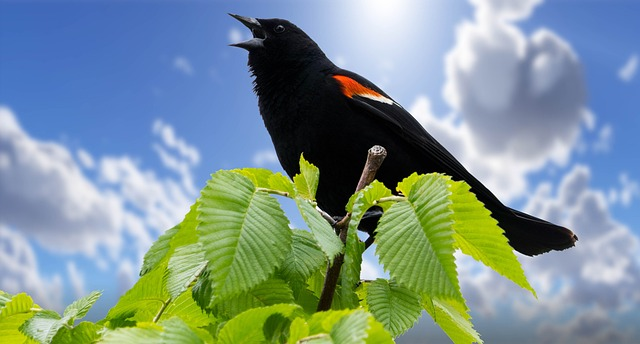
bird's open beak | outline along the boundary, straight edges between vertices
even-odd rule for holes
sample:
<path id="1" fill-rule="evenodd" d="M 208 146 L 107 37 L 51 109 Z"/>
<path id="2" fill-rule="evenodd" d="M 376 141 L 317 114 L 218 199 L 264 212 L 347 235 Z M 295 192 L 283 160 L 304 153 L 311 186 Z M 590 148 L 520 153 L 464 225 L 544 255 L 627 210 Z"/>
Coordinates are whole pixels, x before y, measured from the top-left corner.
<path id="1" fill-rule="evenodd" d="M 232 46 L 239 47 L 245 49 L 249 51 L 253 49 L 260 48 L 264 48 L 264 41 L 266 37 L 266 34 L 260 23 L 257 19 L 238 15 L 229 13 L 229 15 L 241 22 L 243 24 L 252 31 L 253 38 L 242 42 L 229 44 Z"/>

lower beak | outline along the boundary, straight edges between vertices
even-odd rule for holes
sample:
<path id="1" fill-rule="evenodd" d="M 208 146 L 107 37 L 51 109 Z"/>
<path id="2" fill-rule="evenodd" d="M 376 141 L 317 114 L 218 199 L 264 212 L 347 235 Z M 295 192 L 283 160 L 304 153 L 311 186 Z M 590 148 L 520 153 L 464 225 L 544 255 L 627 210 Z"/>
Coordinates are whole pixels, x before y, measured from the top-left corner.
<path id="1" fill-rule="evenodd" d="M 249 51 L 258 48 L 264 48 L 264 40 L 266 37 L 264 30 L 258 20 L 254 18 L 241 16 L 239 15 L 229 13 L 229 15 L 241 22 L 244 25 L 251 30 L 253 36 L 254 37 L 246 41 L 235 43 L 229 44 L 232 46 L 239 47 L 245 49 Z"/>

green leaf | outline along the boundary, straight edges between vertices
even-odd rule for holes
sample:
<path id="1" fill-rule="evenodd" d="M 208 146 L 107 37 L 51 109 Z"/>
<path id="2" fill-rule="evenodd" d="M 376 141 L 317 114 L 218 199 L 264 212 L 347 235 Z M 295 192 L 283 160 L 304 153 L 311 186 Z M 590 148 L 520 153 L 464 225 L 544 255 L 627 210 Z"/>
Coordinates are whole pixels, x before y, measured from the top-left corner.
<path id="1" fill-rule="evenodd" d="M 409 195 L 414 184 L 420 179 L 422 175 L 420 175 L 414 172 L 409 176 L 405 178 L 400 182 L 398 184 L 396 190 L 402 194 L 406 196 L 408 196 Z"/>
<path id="2" fill-rule="evenodd" d="M 324 254 L 318 245 L 313 236 L 310 232 L 304 230 L 294 229 L 292 235 L 292 246 L 291 251 L 287 254 L 281 267 L 279 273 L 285 280 L 289 282 L 293 290 L 295 296 L 306 286 L 306 281 L 316 271 L 326 266 L 326 262 Z"/>
<path id="3" fill-rule="evenodd" d="M 264 342 L 266 339 L 264 335 L 263 327 L 268 318 L 274 314 L 280 314 L 287 318 L 292 319 L 302 314 L 301 308 L 293 304 L 279 304 L 260 308 L 252 308 L 240 314 L 227 322 L 220 330 L 218 337 L 218 343 L 222 344 L 227 343 L 233 344 L 238 343 L 251 343 Z"/>
<path id="4" fill-rule="evenodd" d="M 297 193 L 295 189 L 294 183 L 289 178 L 285 176 L 280 173 L 276 173 L 271 175 L 269 179 L 269 188 L 275 190 L 288 193 L 289 197 L 293 198 L 297 196 Z"/>
<path id="5" fill-rule="evenodd" d="M 454 343 L 458 344 L 463 343 L 483 343 L 478 333 L 473 329 L 473 325 L 470 320 L 472 318 L 467 314 L 468 310 L 465 304 L 458 300 L 444 299 L 434 298 L 432 299 L 423 294 L 422 301 L 424 308 Z"/>
<path id="6" fill-rule="evenodd" d="M 80 319 L 84 317 L 94 304 L 101 296 L 103 292 L 97 291 L 93 291 L 88 295 L 78 299 L 68 306 L 66 308 L 63 314 L 63 318 L 67 323 L 69 325 L 73 325 L 76 319 Z"/>
<path id="7" fill-rule="evenodd" d="M 143 276 L 157 266 L 162 259 L 166 256 L 170 249 L 170 242 L 172 238 L 176 235 L 181 225 L 177 225 L 172 228 L 168 230 L 164 233 L 153 243 L 151 247 L 146 253 L 144 257 L 143 264 L 140 272 L 140 276 Z"/>
<path id="8" fill-rule="evenodd" d="M 145 344 L 162 343 L 162 332 L 163 328 L 158 324 L 151 322 L 139 322 L 136 327 L 125 327 L 107 331 L 104 334 L 101 342 L 106 344 L 111 343 L 115 344 L 130 343 Z"/>
<path id="9" fill-rule="evenodd" d="M 295 344 L 299 342 L 299 340 L 309 335 L 309 327 L 305 319 L 300 317 L 293 319 L 289 328 L 290 330 L 288 339 L 287 344 Z"/>
<path id="10" fill-rule="evenodd" d="M 295 200 L 301 215 L 322 250 L 331 264 L 334 258 L 342 251 L 343 245 L 336 233 L 329 223 L 325 220 L 308 200 L 298 197 Z"/>
<path id="11" fill-rule="evenodd" d="M 186 324 L 180 318 L 174 317 L 158 324 L 152 323 L 139 323 L 137 327 L 130 327 L 107 331 L 104 335 L 101 343 L 112 343 L 116 344 L 129 343 L 145 343 L 153 344 L 155 343 L 166 344 L 195 343 L 193 344 L 203 343 L 203 340 Z"/>
<path id="12" fill-rule="evenodd" d="M 367 296 L 366 300 L 369 310 L 379 322 L 383 324 L 384 328 L 394 337 L 398 336 L 411 328 L 420 317 L 422 308 L 420 302 L 420 298 L 418 294 L 403 287 L 394 282 L 390 282 L 384 279 L 377 279 L 369 284 L 367 288 Z"/>
<path id="13" fill-rule="evenodd" d="M 453 212 L 454 225 L 453 223 L 455 244 L 464 253 L 471 256 L 515 283 L 524 289 L 528 290 L 535 296 L 537 295 L 527 280 L 521 265 L 517 259 L 502 230 L 495 219 L 490 216 L 491 214 L 470 190 L 470 186 L 464 182 L 458 182 L 449 180 L 448 185 L 451 192 L 450 198 L 452 202 L 450 208 Z"/>
<path id="14" fill-rule="evenodd" d="M 291 290 L 285 281 L 278 279 L 269 279 L 250 290 L 242 293 L 230 299 L 221 301 L 217 304 L 213 305 L 214 312 L 220 317 L 227 319 L 231 318 L 249 309 L 279 304 L 294 303 L 294 298 Z"/>
<path id="15" fill-rule="evenodd" d="M 391 191 L 378 181 L 374 181 L 354 195 L 347 206 L 347 211 L 351 212 L 351 218 L 349 224 L 345 246 L 345 251 L 344 262 L 341 268 L 339 296 L 341 308 L 357 308 L 359 305 L 359 299 L 355 291 L 360 279 L 362 259 L 362 255 L 365 249 L 364 243 L 360 241 L 357 233 L 357 229 L 362 218 L 368 209 L 374 205 L 380 198 L 391 196 Z M 391 205 L 386 203 L 383 207 L 387 208 Z"/>
<path id="16" fill-rule="evenodd" d="M 298 196 L 303 198 L 314 202 L 319 180 L 319 172 L 318 168 L 304 159 L 303 155 L 301 155 L 300 160 L 300 173 L 293 178 L 294 183 L 297 191 Z"/>
<path id="17" fill-rule="evenodd" d="M 89 310 L 101 295 L 101 292 L 95 291 L 75 301 L 66 308 L 62 317 L 54 311 L 44 310 L 38 312 L 32 317 L 25 321 L 19 328 L 22 333 L 40 342 L 46 343 L 50 343 L 63 326 L 67 326 L 71 327 L 76 319 L 84 317 Z"/>
<path id="18" fill-rule="evenodd" d="M 240 174 L 226 171 L 219 171 L 213 175 L 202 192 L 201 203 L 198 209 L 200 213 L 198 219 L 202 222 L 196 227 L 205 253 L 205 257 L 209 263 L 207 269 L 213 282 L 214 297 L 226 298 L 248 290 L 266 280 L 281 264 L 291 245 L 291 232 L 288 226 L 288 221 L 277 200 L 264 192 L 257 191 L 256 186 L 246 177 Z"/>
<path id="19" fill-rule="evenodd" d="M 289 334 L 289 329 L 292 321 L 281 314 L 276 313 L 269 316 L 265 322 L 263 326 L 263 334 L 267 342 L 274 343 L 281 343 L 286 342 Z"/>
<path id="20" fill-rule="evenodd" d="M 166 287 L 171 297 L 175 299 L 191 285 L 201 273 L 206 266 L 207 263 L 204 257 L 204 251 L 200 243 L 194 243 L 189 245 L 183 246 L 176 248 L 169 261 L 165 276 Z"/>
<path id="21" fill-rule="evenodd" d="M 359 222 L 362 216 L 371 206 L 376 205 L 382 207 L 384 211 L 389 208 L 392 204 L 385 202 L 378 204 L 376 203 L 382 198 L 392 196 L 391 190 L 390 190 L 383 184 L 379 181 L 375 180 L 363 189 L 352 195 L 347 206 L 347 211 L 352 213 L 352 221 L 355 220 Z"/>
<path id="22" fill-rule="evenodd" d="M 25 293 L 21 293 L 13 295 L 0 291 L 0 298 L 2 298 L 2 304 L 0 304 L 0 319 L 5 319 L 17 315 L 27 313 L 32 313 L 31 308 L 34 308 L 34 303 L 31 297 Z"/>
<path id="23" fill-rule="evenodd" d="M 0 338 L 7 343 L 23 343 L 31 340 L 18 330 L 25 322 L 36 313 L 31 308 L 39 308 L 33 301 L 31 297 L 24 293 L 13 295 L 0 291 Z"/>
<path id="24" fill-rule="evenodd" d="M 103 327 L 90 322 L 85 321 L 72 328 L 62 327 L 59 330 L 52 340 L 52 344 L 67 344 L 90 343 L 94 343 L 99 341 L 101 337 L 100 333 L 103 329 Z"/>
<path id="25" fill-rule="evenodd" d="M 361 310 L 356 310 L 351 313 L 339 319 L 331 329 L 330 335 L 334 343 L 364 343 L 367 336 L 367 331 L 369 327 L 368 320 L 369 314 Z"/>
<path id="26" fill-rule="evenodd" d="M 319 343 L 378 343 L 382 344 L 393 343 L 391 336 L 386 332 L 381 324 L 370 314 L 362 310 L 333 310 L 315 313 L 308 321 L 309 335 L 300 342 Z"/>
<path id="27" fill-rule="evenodd" d="M 387 332 L 382 324 L 376 320 L 373 316 L 369 316 L 368 321 L 369 328 L 367 332 L 368 334 L 366 340 L 366 344 L 390 344 L 394 343 L 392 336 Z"/>
<path id="28" fill-rule="evenodd" d="M 152 321 L 157 312 L 162 308 L 165 301 L 169 300 L 170 297 L 163 285 L 163 277 L 167 262 L 165 262 L 140 278 L 132 288 L 125 293 L 114 307 L 110 309 L 105 319 L 110 322 L 108 326 L 111 328 L 123 326 L 131 326 L 131 321 L 147 322 Z"/>
<path id="29" fill-rule="evenodd" d="M 377 253 L 383 266 L 399 284 L 419 294 L 425 293 L 428 295 L 462 299 L 459 286 L 453 253 L 454 249 L 453 231 L 451 227 L 451 215 L 449 195 L 445 179 L 438 174 L 421 175 L 412 187 L 406 201 L 393 204 L 383 215 L 377 228 Z"/>
<path id="30" fill-rule="evenodd" d="M 47 343 L 51 342 L 53 338 L 61 327 L 64 325 L 64 321 L 61 321 L 60 315 L 53 311 L 48 310 L 44 310 L 38 312 L 32 317 L 27 320 L 20 326 L 19 330 L 27 336 L 32 338 L 41 343 Z"/>
<path id="31" fill-rule="evenodd" d="M 181 294 L 166 307 L 159 320 L 165 320 L 175 316 L 180 318 L 191 327 L 194 329 L 208 326 L 217 323 L 217 320 L 214 316 L 206 314 L 196 303 L 189 292 L 186 292 Z"/>
<path id="32" fill-rule="evenodd" d="M 362 257 L 365 247 L 364 243 L 359 240 L 357 233 L 358 221 L 352 219 L 349 224 L 345 248 L 345 252 L 343 264 L 340 271 L 339 280 L 340 289 L 335 292 L 340 292 L 340 308 L 357 308 L 359 305 L 359 300 L 355 291 L 360 279 L 361 266 L 362 262 Z"/>
<path id="33" fill-rule="evenodd" d="M 144 262 L 140 274 L 142 276 L 159 266 L 163 264 L 163 269 L 166 268 L 166 263 L 169 259 L 177 247 L 188 245 L 197 242 L 196 227 L 198 223 L 197 216 L 199 203 L 197 200 L 190 208 L 189 212 L 185 216 L 181 223 L 170 229 L 160 236 L 145 255 Z"/>
<path id="34" fill-rule="evenodd" d="M 250 179 L 255 186 L 259 188 L 270 188 L 270 179 L 274 173 L 268 169 L 260 168 L 244 168 L 240 169 L 236 169 L 231 171 L 242 175 Z"/>

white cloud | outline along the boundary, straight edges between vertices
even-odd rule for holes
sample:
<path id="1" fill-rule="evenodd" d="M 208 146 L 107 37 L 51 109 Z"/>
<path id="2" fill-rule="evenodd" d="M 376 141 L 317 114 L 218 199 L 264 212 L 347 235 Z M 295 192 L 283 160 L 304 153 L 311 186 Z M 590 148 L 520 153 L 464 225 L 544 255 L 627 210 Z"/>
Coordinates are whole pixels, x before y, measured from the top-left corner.
<path id="1" fill-rule="evenodd" d="M 482 182 L 504 202 L 522 195 L 527 189 L 528 185 L 526 173 L 534 169 L 539 168 L 539 164 L 526 162 L 509 160 L 509 156 L 484 153 L 480 151 L 472 138 L 471 130 L 466 123 L 453 114 L 440 118 L 432 113 L 429 99 L 424 96 L 419 96 L 408 110 L 429 132 L 435 138 L 448 150 L 477 178 Z"/>
<path id="2" fill-rule="evenodd" d="M 86 296 L 87 293 L 85 289 L 85 283 L 83 274 L 80 272 L 73 261 L 69 261 L 67 264 L 67 271 L 69 283 L 70 283 L 73 290 L 74 295 L 74 299 L 77 299 L 81 297 Z"/>
<path id="3" fill-rule="evenodd" d="M 530 213 L 571 228 L 580 238 L 575 247 L 563 252 L 555 252 L 535 257 L 519 257 L 526 273 L 538 294 L 537 301 L 497 274 L 479 266 L 469 258 L 458 261 L 462 288 L 472 310 L 491 315 L 498 305 L 512 307 L 512 311 L 524 320 L 536 319 L 541 322 L 540 334 L 545 343 L 549 338 L 543 335 L 548 330 L 559 331 L 563 326 L 567 336 L 578 336 L 577 332 L 570 331 L 581 321 L 588 321 L 588 318 L 581 318 L 585 308 L 591 312 L 600 312 L 610 317 L 619 316 L 640 307 L 640 292 L 636 289 L 640 282 L 640 239 L 628 228 L 613 218 L 604 192 L 590 187 L 591 172 L 587 166 L 575 166 L 564 176 L 555 193 L 552 184 L 543 183 L 536 189 L 525 210 Z M 592 322 L 593 338 L 608 337 L 609 333 L 621 332 L 626 328 L 624 322 Z M 559 340 L 551 342 L 582 342 L 579 340 Z"/>
<path id="4" fill-rule="evenodd" d="M 596 117 L 586 107 L 584 81 L 579 60 L 567 42 L 548 29 L 535 29 L 529 38 L 512 22 L 528 18 L 538 1 L 471 0 L 476 7 L 475 19 L 458 26 L 455 46 L 446 58 L 446 81 L 444 95 L 454 112 L 439 119 L 434 115 L 427 97 L 419 97 L 409 111 L 473 173 L 502 199 L 507 200 L 527 194 L 528 174 L 546 167 L 565 166 L 571 154 L 580 147 L 582 126 L 592 132 L 596 127 Z M 630 311 L 640 309 L 640 238 L 628 228 L 614 219 L 610 210 L 611 202 L 630 203 L 638 194 L 632 191 L 622 197 L 622 190 L 634 190 L 634 181 L 625 175 L 620 187 L 605 192 L 590 188 L 590 168 L 578 165 L 567 173 L 557 187 L 549 183 L 539 184 L 524 210 L 528 213 L 571 228 L 580 238 L 575 248 L 534 257 L 520 257 L 528 277 L 538 293 L 538 301 L 496 273 L 480 265 L 471 258 L 459 255 L 457 262 L 461 287 L 471 309 L 484 315 L 492 315 L 499 309 L 509 309 L 522 320 L 541 325 L 538 339 L 547 342 L 582 342 L 575 338 L 596 342 L 627 338 L 626 327 L 620 320 L 602 321 L 606 317 L 616 316 L 618 320 Z M 613 132 L 609 124 L 599 128 L 595 150 L 609 150 Z"/>
<path id="5" fill-rule="evenodd" d="M 577 143 L 581 125 L 585 120 L 585 87 L 580 64 L 577 57 L 567 42 L 548 29 L 538 29 L 528 38 L 518 27 L 507 21 L 497 20 L 503 16 L 522 18 L 538 1 L 478 1 L 471 2 L 477 4 L 475 21 L 462 23 L 457 29 L 456 44 L 446 57 L 446 82 L 443 95 L 455 112 L 461 116 L 480 154 L 501 155 L 506 161 L 530 165 L 526 170 L 537 169 L 549 162 L 564 164 Z M 501 12 L 493 15 L 479 15 L 490 10 Z"/>
<path id="6" fill-rule="evenodd" d="M 131 261 L 125 259 L 121 263 L 118 268 L 117 276 L 118 286 L 118 293 L 121 294 L 125 292 L 131 288 L 134 284 L 137 279 L 137 271 L 134 267 Z"/>
<path id="7" fill-rule="evenodd" d="M 625 64 L 618 70 L 618 75 L 621 80 L 626 82 L 630 82 L 635 76 L 637 71 L 638 65 L 638 54 L 632 54 L 629 58 Z"/>
<path id="8" fill-rule="evenodd" d="M 373 262 L 366 258 L 362 260 L 360 278 L 364 280 L 373 280 L 384 277 L 384 274 L 379 264 L 376 264 L 376 262 Z"/>
<path id="9" fill-rule="evenodd" d="M 194 70 L 191 63 L 186 57 L 182 56 L 178 56 L 174 58 L 173 64 L 176 69 L 189 76 L 193 75 L 194 71 Z"/>
<path id="10" fill-rule="evenodd" d="M 160 138 L 163 144 L 169 148 L 173 149 L 183 158 L 193 165 L 199 164 L 200 160 L 200 154 L 197 148 L 187 143 L 184 139 L 177 136 L 172 126 L 157 118 L 153 123 L 152 128 L 152 132 Z"/>
<path id="11" fill-rule="evenodd" d="M 235 27 L 234 27 L 229 30 L 228 35 L 228 40 L 230 44 L 237 43 L 238 43 L 245 40 L 245 35 L 240 30 Z"/>
<path id="12" fill-rule="evenodd" d="M 618 179 L 620 184 L 620 188 L 610 188 L 607 199 L 612 204 L 620 204 L 627 207 L 631 204 L 634 199 L 640 197 L 640 186 L 638 182 L 630 178 L 627 173 L 621 173 Z"/>
<path id="13" fill-rule="evenodd" d="M 271 149 L 262 150 L 257 152 L 253 155 L 252 160 L 253 165 L 260 167 L 263 167 L 276 164 L 278 163 L 278 158 L 275 152 Z"/>
<path id="14" fill-rule="evenodd" d="M 495 19 L 510 21 L 522 20 L 528 18 L 535 7 L 544 0 L 470 0 L 469 2 L 476 7 L 478 17 L 479 16 L 488 16 Z"/>
<path id="15" fill-rule="evenodd" d="M 37 258 L 30 244 L 24 235 L 16 231 L 10 229 L 4 225 L 0 224 L 0 289 L 13 294 L 22 292 L 26 292 L 39 304 L 48 309 L 53 309 L 59 312 L 63 310 L 62 290 L 63 284 L 60 276 L 44 277 L 40 275 Z"/>
<path id="16" fill-rule="evenodd" d="M 607 124 L 600 128 L 596 141 L 593 144 L 593 148 L 595 152 L 599 152 L 602 153 L 610 151 L 613 139 L 613 127 L 609 124 Z"/>
<path id="17" fill-rule="evenodd" d="M 81 252 L 91 256 L 95 254 L 97 245 L 115 245 L 120 234 L 123 216 L 122 203 L 118 196 L 110 192 L 104 192 L 85 176 L 66 147 L 58 143 L 40 141 L 31 137 L 22 129 L 14 115 L 8 108 L 0 107 L 0 155 L 5 162 L 0 170 L 0 223 L 8 224 L 35 239 L 44 247 L 56 252 Z"/>
<path id="18" fill-rule="evenodd" d="M 600 309 L 595 309 L 582 312 L 567 323 L 560 324 L 556 323 L 547 323 L 541 326 L 537 331 L 542 343 L 581 343 L 585 344 L 608 343 L 616 343 L 620 344 L 627 343 L 637 343 L 630 330 L 616 328 L 615 323 L 609 318 L 608 314 Z"/>
<path id="19" fill-rule="evenodd" d="M 347 66 L 347 60 L 345 56 L 343 55 L 336 55 L 332 60 L 335 64 L 341 68 L 346 68 Z"/>
<path id="20" fill-rule="evenodd" d="M 78 149 L 77 152 L 77 156 L 78 160 L 83 167 L 87 169 L 93 169 L 95 166 L 95 162 L 91 154 L 85 150 L 83 149 Z"/>
<path id="21" fill-rule="evenodd" d="M 137 161 L 127 156 L 102 156 L 94 160 L 89 153 L 79 148 L 76 161 L 67 147 L 59 143 L 42 141 L 31 137 L 23 130 L 13 113 L 7 107 L 0 107 L 0 229 L 0 262 L 0 287 L 10 291 L 28 291 L 38 300 L 46 300 L 55 307 L 61 306 L 62 285 L 60 276 L 44 279 L 38 276 L 37 258 L 27 238 L 38 242 L 43 250 L 68 254 L 79 253 L 92 258 L 100 269 L 107 269 L 110 261 L 121 261 L 123 252 L 133 253 L 137 262 L 141 262 L 144 254 L 157 234 L 173 226 L 180 221 L 197 195 L 193 185 L 192 168 L 200 161 L 197 149 L 175 135 L 170 125 L 162 123 L 155 125 L 160 142 L 155 145 L 168 155 L 183 162 L 188 168 L 180 170 L 180 179 L 159 177 L 155 171 L 143 169 Z M 85 292 L 84 280 L 76 265 L 72 261 L 65 266 L 73 293 L 77 296 Z M 80 164 L 94 164 L 96 180 L 89 179 L 81 169 Z M 9 231 L 9 227 L 17 229 L 20 234 Z M 133 270 L 133 266 L 125 266 L 120 269 Z M 43 284 L 50 292 L 39 289 Z"/>

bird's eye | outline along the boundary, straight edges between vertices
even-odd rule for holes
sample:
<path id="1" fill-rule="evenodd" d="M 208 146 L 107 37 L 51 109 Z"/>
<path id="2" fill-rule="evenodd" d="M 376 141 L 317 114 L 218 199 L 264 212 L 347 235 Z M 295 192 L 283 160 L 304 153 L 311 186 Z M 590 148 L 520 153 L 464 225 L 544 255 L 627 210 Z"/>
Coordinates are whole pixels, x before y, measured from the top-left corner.
<path id="1" fill-rule="evenodd" d="M 274 32 L 279 33 L 281 33 L 285 31 L 285 27 L 282 25 L 278 25 L 274 27 Z"/>

